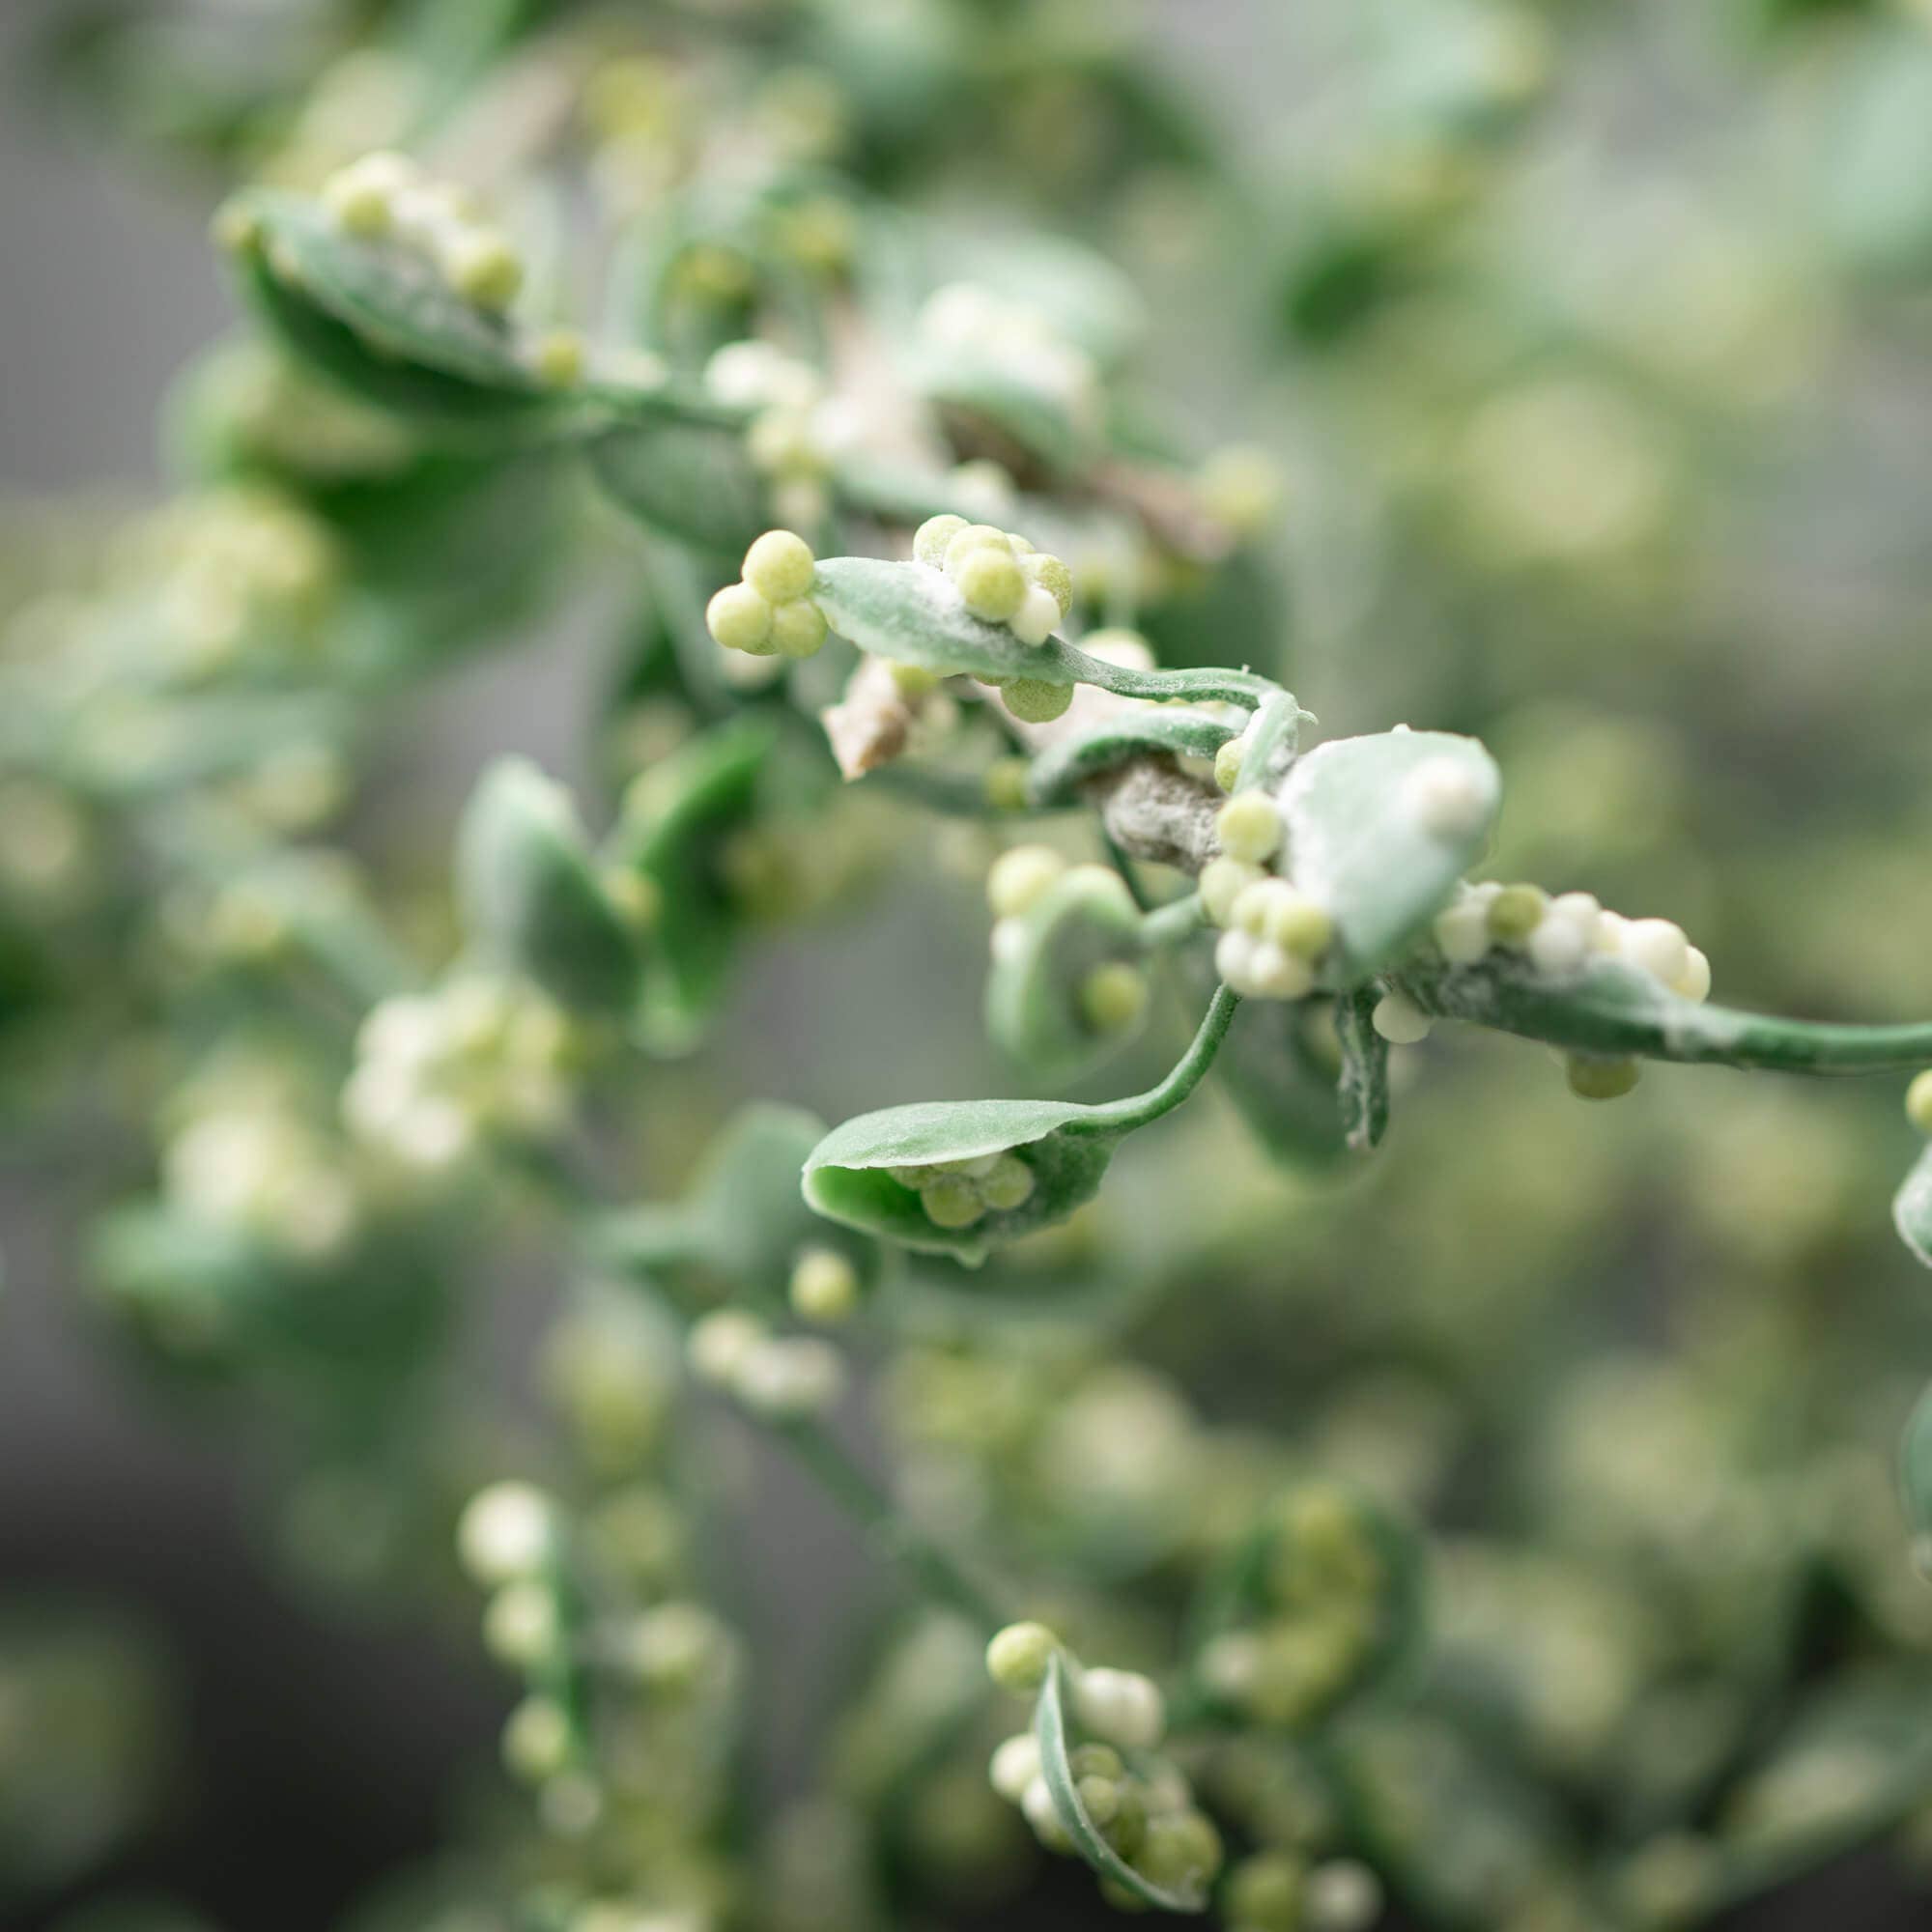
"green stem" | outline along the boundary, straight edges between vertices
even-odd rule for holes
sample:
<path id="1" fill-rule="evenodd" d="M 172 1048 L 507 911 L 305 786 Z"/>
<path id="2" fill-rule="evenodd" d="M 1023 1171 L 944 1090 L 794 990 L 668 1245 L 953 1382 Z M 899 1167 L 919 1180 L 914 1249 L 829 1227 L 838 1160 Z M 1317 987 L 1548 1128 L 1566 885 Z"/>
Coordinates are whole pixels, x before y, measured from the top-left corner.
<path id="1" fill-rule="evenodd" d="M 1140 942 L 1145 951 L 1158 951 L 1183 943 L 1207 923 L 1207 915 L 1198 892 L 1147 910 L 1140 927 Z"/>
<path id="2" fill-rule="evenodd" d="M 1215 668 L 1145 671 L 1113 664 L 1090 655 L 1069 644 L 1061 645 L 1061 663 L 1077 682 L 1092 684 L 1120 696 L 1162 701 L 1177 699 L 1188 702 L 1231 702 L 1254 711 L 1282 689 L 1271 680 L 1251 672 Z"/>
<path id="3" fill-rule="evenodd" d="M 1818 1074 L 1912 1069 L 1932 1064 L 1932 1023 L 1867 1026 L 1797 1020 L 1693 1003 L 1627 969 L 1602 965 L 1576 985 L 1545 984 L 1509 966 L 1455 970 L 1431 962 L 1412 966 L 1394 977 L 1404 991 L 1430 1014 L 1468 1021 L 1580 1053 Z"/>
<path id="4" fill-rule="evenodd" d="M 1191 1095 L 1216 1058 L 1241 997 L 1224 983 L 1218 986 L 1191 1043 L 1169 1074 L 1145 1094 L 1097 1107 L 1059 1129 L 1066 1135 L 1094 1134 L 1123 1135 L 1149 1124 L 1178 1108 Z"/>
<path id="5" fill-rule="evenodd" d="M 931 1594 L 957 1608 L 989 1635 L 1010 1621 L 944 1550 L 909 1522 L 876 1483 L 821 1426 L 810 1421 L 772 1425 L 772 1432 L 841 1509 L 854 1520 L 879 1548 L 913 1573 Z"/>

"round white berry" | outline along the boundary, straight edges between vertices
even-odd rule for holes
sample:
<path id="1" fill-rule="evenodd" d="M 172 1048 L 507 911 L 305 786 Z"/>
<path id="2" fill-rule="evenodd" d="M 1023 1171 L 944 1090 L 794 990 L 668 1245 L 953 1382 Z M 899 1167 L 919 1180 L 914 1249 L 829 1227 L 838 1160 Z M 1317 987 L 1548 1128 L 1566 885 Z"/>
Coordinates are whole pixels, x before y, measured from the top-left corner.
<path id="1" fill-rule="evenodd" d="M 1139 1673 L 1102 1667 L 1081 1671 L 1074 1688 L 1073 1705 L 1082 1724 L 1098 1739 L 1125 1749 L 1148 1749 L 1158 1744 L 1166 1727 L 1165 1702 L 1156 1684 Z"/>
<path id="2" fill-rule="evenodd" d="M 549 1559 L 555 1540 L 554 1508 L 549 1496 L 535 1486 L 521 1482 L 501 1482 L 479 1492 L 465 1508 L 458 1528 L 458 1549 L 466 1569 L 480 1582 L 499 1585 L 525 1578 L 539 1571 Z"/>
<path id="3" fill-rule="evenodd" d="M 1622 937 L 1622 952 L 1627 961 L 1668 984 L 1672 983 L 1684 973 L 1688 960 L 1689 944 L 1683 930 L 1675 923 L 1661 919 L 1642 919 L 1631 923 Z"/>
<path id="4" fill-rule="evenodd" d="M 1402 993 L 1393 991 L 1384 995 L 1376 1007 L 1372 1017 L 1377 1033 L 1393 1044 L 1405 1045 L 1417 1043 L 1426 1038 L 1433 1026 L 1433 1020 Z"/>
<path id="5" fill-rule="evenodd" d="M 1029 1787 L 1040 1775 L 1040 1761 L 1037 1741 L 1031 1733 L 1021 1733 L 1006 1739 L 996 1749 L 989 1764 L 989 1778 L 993 1789 L 1009 1802 L 1016 1804 L 1022 1802 Z"/>

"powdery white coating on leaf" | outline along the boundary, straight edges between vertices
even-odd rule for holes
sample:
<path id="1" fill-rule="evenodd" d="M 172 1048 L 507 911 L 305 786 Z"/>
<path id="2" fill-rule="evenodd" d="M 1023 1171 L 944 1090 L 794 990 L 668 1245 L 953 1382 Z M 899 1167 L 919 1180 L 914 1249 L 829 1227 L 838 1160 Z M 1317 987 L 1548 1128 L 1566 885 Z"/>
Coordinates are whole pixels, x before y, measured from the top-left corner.
<path id="1" fill-rule="evenodd" d="M 1479 856 L 1501 804 L 1501 777 L 1488 752 L 1475 740 L 1445 733 L 1402 731 L 1327 742 L 1303 756 L 1292 768 L 1278 794 L 1289 830 L 1287 870 L 1298 888 L 1333 915 L 1337 929 L 1335 963 L 1345 983 L 1357 983 L 1402 954 L 1454 894 L 1462 874 Z M 1449 768 L 1463 775 L 1455 787 L 1462 799 L 1453 830 L 1436 814 L 1419 811 L 1411 788 L 1420 772 L 1432 796 L 1449 791 Z"/>
<path id="2" fill-rule="evenodd" d="M 973 1158 L 1030 1144 L 1093 1111 L 1076 1103 L 1037 1100 L 991 1100 L 979 1102 L 923 1102 L 882 1110 L 856 1117 L 832 1131 L 811 1153 L 806 1171 L 827 1168 L 869 1169 L 923 1165 Z"/>
<path id="3" fill-rule="evenodd" d="M 1066 685 L 1074 682 L 1053 639 L 1038 647 L 1025 645 L 1007 625 L 988 622 L 971 614 L 958 587 L 945 572 L 918 564 L 858 557 L 836 557 L 819 562 L 811 592 L 833 628 L 863 650 L 879 657 L 943 673 L 1005 678 L 1025 676 Z"/>

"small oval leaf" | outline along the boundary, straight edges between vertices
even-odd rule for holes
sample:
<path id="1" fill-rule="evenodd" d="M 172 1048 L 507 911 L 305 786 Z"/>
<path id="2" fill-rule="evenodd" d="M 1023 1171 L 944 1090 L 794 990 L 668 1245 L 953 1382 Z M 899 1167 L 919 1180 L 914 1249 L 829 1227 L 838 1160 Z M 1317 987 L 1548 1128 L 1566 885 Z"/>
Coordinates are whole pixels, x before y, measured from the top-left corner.
<path id="1" fill-rule="evenodd" d="M 867 653 L 945 675 L 962 674 L 988 679 L 1025 677 L 1067 685 L 1076 680 L 1057 638 L 1037 647 L 1024 644 L 1007 625 L 989 623 L 969 612 L 960 592 L 946 572 L 923 564 L 839 556 L 818 563 L 811 592 L 832 628 Z"/>
<path id="2" fill-rule="evenodd" d="M 587 840 L 569 793 L 525 758 L 500 761 L 482 779 L 464 816 L 457 842 L 456 878 L 466 926 L 498 961 L 524 973 L 560 1003 L 575 1009 L 619 1013 L 635 999 L 642 961 L 634 933 L 597 877 Z"/>
<path id="3" fill-rule="evenodd" d="M 385 409 L 453 424 L 475 426 L 535 419 L 559 408 L 559 398 L 526 367 L 514 325 L 459 298 L 431 264 L 395 243 L 358 240 L 339 233 L 320 206 L 292 194 L 253 190 L 233 205 L 242 291 L 263 320 L 304 362 Z"/>
<path id="4" fill-rule="evenodd" d="M 1295 885 L 1327 909 L 1336 923 L 1335 964 L 1342 985 L 1358 984 L 1399 956 L 1420 936 L 1486 846 L 1501 802 L 1500 775 L 1490 753 L 1474 739 L 1436 732 L 1393 732 L 1327 742 L 1298 759 L 1279 793 L 1288 832 L 1291 874 Z M 1417 773 L 1439 768 L 1445 793 L 1461 781 L 1467 794 L 1435 810 L 1418 792 Z"/>
<path id="5" fill-rule="evenodd" d="M 804 1169 L 804 1197 L 816 1211 L 835 1221 L 923 1252 L 949 1254 L 971 1265 L 982 1260 L 989 1247 L 1063 1220 L 1098 1191 L 1119 1134 L 1101 1121 L 1102 1110 L 1073 1103 L 1037 1100 L 915 1103 L 860 1116 L 836 1128 L 813 1151 Z M 946 1169 L 970 1185 L 988 1177 L 978 1171 L 1004 1155 L 1012 1155 L 1030 1171 L 1031 1191 L 1013 1207 L 986 1206 L 963 1226 L 944 1227 L 929 1209 L 926 1188 L 904 1177 Z M 949 1219 L 954 1204 L 948 1200 L 940 1210 Z"/>

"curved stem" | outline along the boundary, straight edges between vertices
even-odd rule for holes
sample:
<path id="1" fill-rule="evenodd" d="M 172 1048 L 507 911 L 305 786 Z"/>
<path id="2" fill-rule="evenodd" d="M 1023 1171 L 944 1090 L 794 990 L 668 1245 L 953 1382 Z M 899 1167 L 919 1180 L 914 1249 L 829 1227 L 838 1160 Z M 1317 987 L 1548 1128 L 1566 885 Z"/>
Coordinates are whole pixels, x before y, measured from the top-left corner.
<path id="1" fill-rule="evenodd" d="M 1122 1135 L 1151 1123 L 1180 1106 L 1194 1092 L 1217 1056 L 1241 997 L 1224 983 L 1219 985 L 1187 1050 L 1166 1077 L 1147 1093 L 1092 1109 L 1088 1114 L 1061 1128 L 1062 1133 Z"/>
<path id="2" fill-rule="evenodd" d="M 1206 910 L 1197 892 L 1146 910 L 1140 928 L 1140 941 L 1144 951 L 1161 950 L 1183 943 L 1207 923 Z"/>
<path id="3" fill-rule="evenodd" d="M 946 1551 L 908 1522 L 887 1494 L 831 1435 L 814 1422 L 773 1424 L 771 1433 L 783 1443 L 827 1492 L 886 1552 L 909 1568 L 933 1595 L 951 1604 L 990 1635 L 1009 1621 Z"/>
<path id="4" fill-rule="evenodd" d="M 1577 985 L 1541 984 L 1521 971 L 1488 967 L 1459 970 L 1426 962 L 1392 977 L 1425 1012 L 1462 1019 L 1576 1052 L 1817 1074 L 1913 1069 L 1932 1064 L 1932 1022 L 1873 1026 L 1805 1021 L 1693 1003 L 1627 969 L 1601 965 Z"/>
<path id="5" fill-rule="evenodd" d="M 1162 701 L 1176 699 L 1191 702 L 1230 702 L 1254 710 L 1281 692 L 1281 687 L 1266 678 L 1251 672 L 1215 668 L 1145 671 L 1113 664 L 1086 653 L 1069 644 L 1061 645 L 1061 662 L 1078 682 L 1092 684 L 1120 696 Z"/>

